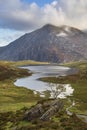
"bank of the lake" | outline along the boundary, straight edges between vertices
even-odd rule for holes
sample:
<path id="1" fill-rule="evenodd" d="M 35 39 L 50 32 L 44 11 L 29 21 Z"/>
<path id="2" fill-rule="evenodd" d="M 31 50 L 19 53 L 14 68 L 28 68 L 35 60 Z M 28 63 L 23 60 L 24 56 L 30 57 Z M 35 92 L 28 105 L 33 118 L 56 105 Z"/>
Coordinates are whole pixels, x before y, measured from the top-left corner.
<path id="1" fill-rule="evenodd" d="M 38 103 L 36 102 L 42 98 L 38 95 L 40 94 L 35 95 L 32 90 L 22 87 L 24 86 L 19 87 L 15 86 L 14 83 L 18 78 L 26 77 L 27 76 L 31 76 L 32 74 L 29 70 L 25 69 L 18 68 L 18 66 L 22 65 L 31 64 L 29 65 L 34 64 L 40 64 L 39 62 L 29 61 L 16 62 L 0 61 L 0 112 L 4 112 L 13 111 L 19 110 L 24 107 L 30 107 L 36 103 Z"/>
<path id="2" fill-rule="evenodd" d="M 45 77 L 51 77 L 55 76 L 53 77 L 65 76 L 77 73 L 77 70 L 74 68 L 65 67 L 63 66 L 53 65 L 49 64 L 51 65 L 46 65 L 32 66 L 28 66 L 22 67 L 22 68 L 30 70 L 33 73 L 32 76 L 19 79 L 15 82 L 15 85 L 21 87 L 19 86 L 23 86 L 34 91 L 36 93 L 38 92 L 42 95 L 40 96 L 44 96 L 45 98 L 46 91 L 49 91 L 49 99 L 51 95 L 52 98 L 52 96 L 51 85 L 52 87 L 52 88 L 56 89 L 56 86 L 58 86 L 58 84 L 51 84 L 38 80 L 39 79 Z M 61 92 L 59 96 L 58 94 L 58 97 L 63 98 L 64 98 L 73 94 L 74 89 L 72 88 L 70 84 L 61 84 L 65 89 L 65 91 Z"/>

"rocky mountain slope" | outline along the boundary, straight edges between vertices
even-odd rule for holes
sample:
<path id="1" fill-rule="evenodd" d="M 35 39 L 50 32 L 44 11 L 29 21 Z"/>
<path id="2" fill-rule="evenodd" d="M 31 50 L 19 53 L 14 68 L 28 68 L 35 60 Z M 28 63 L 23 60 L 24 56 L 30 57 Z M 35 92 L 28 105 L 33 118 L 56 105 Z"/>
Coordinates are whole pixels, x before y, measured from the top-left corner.
<path id="1" fill-rule="evenodd" d="M 84 32 L 78 29 L 72 27 L 66 26 L 61 26 L 59 27 L 48 24 L 39 29 L 30 33 L 28 33 L 24 35 L 18 39 L 14 41 L 8 45 L 0 48 L 0 60 L 10 60 L 14 61 L 25 60 L 31 59 L 30 60 L 54 62 L 60 63 L 64 62 L 75 61 L 83 60 L 87 59 L 87 34 Z"/>

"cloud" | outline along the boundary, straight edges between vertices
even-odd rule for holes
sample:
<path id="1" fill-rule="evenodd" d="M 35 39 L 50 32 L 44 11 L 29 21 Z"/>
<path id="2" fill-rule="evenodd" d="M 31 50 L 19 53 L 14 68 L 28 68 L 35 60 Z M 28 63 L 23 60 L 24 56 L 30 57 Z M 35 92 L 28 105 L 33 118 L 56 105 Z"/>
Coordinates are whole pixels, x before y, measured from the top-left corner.
<path id="1" fill-rule="evenodd" d="M 69 0 L 63 1 L 65 0 L 60 0 L 60 6 L 61 6 L 63 11 L 66 16 L 65 23 L 69 25 L 74 26 L 79 28 L 84 29 L 86 28 L 87 30 L 87 23 L 85 19 L 87 19 L 87 1 L 85 0 L 78 0 L 80 1 L 76 0 Z"/>
<path id="2" fill-rule="evenodd" d="M 37 28 L 42 26 L 45 24 L 50 23 L 56 25 L 61 25 L 65 24 L 71 26 L 77 27 L 83 29 L 87 28 L 87 21 L 86 23 L 87 15 L 87 1 L 85 0 L 55 0 L 51 3 L 50 4 L 46 4 L 42 7 L 40 7 L 35 3 L 27 4 L 29 3 L 24 3 L 23 1 L 19 0 L 0 0 L 0 27 L 5 29 L 13 29 L 23 31 L 27 31 L 37 29 Z"/>
<path id="3" fill-rule="evenodd" d="M 0 47 L 3 46 L 7 45 L 8 44 L 12 41 L 13 41 L 18 38 L 25 33 L 20 31 L 15 31 L 7 29 L 0 29 Z"/>

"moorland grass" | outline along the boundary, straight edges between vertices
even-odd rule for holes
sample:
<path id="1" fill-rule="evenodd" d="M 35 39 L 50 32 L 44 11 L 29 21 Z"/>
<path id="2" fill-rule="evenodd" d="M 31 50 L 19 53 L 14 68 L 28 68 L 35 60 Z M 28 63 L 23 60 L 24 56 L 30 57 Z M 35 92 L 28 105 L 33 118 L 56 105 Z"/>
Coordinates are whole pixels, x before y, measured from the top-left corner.
<path id="1" fill-rule="evenodd" d="M 31 122 L 23 120 L 23 118 L 25 110 L 29 109 L 32 105 L 36 104 L 40 99 L 42 103 L 43 102 L 43 98 L 42 101 L 41 98 L 39 95 L 34 95 L 32 91 L 26 88 L 22 87 L 17 87 L 14 85 L 14 81 L 18 78 L 26 76 L 30 76 L 31 74 L 29 71 L 17 68 L 16 66 L 19 66 L 19 63 L 3 61 L 1 61 L 0 64 L 0 129 L 3 130 L 86 130 L 87 128 L 87 124 L 83 122 L 79 119 L 77 117 L 75 114 L 71 116 L 68 116 L 65 111 L 66 107 L 70 106 L 70 105 L 68 101 L 64 102 L 66 103 L 64 109 L 60 113 L 56 113 L 51 119 L 51 120 L 44 122 L 46 121 L 35 120 L 31 121 Z M 69 81 L 75 89 L 73 98 L 78 101 L 80 108 L 77 109 L 79 109 L 83 108 L 82 112 L 83 111 L 86 110 L 84 103 L 82 108 L 81 105 L 79 102 L 86 103 L 86 96 L 85 98 L 86 90 L 86 83 L 87 83 L 86 79 L 84 80 L 85 75 L 82 70 L 80 77 L 79 74 L 73 76 L 67 77 L 64 80 L 62 76 L 60 79 L 54 78 L 50 78 L 44 79 L 45 81 L 54 82 L 59 83 L 57 82 L 63 83 L 63 82 L 67 83 Z M 20 65 L 24 65 L 24 62 L 20 62 Z"/>
<path id="2" fill-rule="evenodd" d="M 30 90 L 21 86 L 22 87 L 18 87 L 14 85 L 14 81 L 18 78 L 24 77 L 26 76 L 30 76 L 32 75 L 30 71 L 29 73 L 29 70 L 17 68 L 17 66 L 30 64 L 40 64 L 40 62 L 28 61 L 16 62 L 0 61 L 0 112 L 15 111 L 24 107 L 29 107 L 35 104 L 40 98 L 39 94 L 35 95 L 32 90 Z"/>

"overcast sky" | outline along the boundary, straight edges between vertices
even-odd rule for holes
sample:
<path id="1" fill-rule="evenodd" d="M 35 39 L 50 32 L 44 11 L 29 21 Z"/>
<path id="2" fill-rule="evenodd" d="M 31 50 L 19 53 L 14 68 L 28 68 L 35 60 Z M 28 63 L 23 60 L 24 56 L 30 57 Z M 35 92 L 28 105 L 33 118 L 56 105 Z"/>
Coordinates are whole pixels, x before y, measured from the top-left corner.
<path id="1" fill-rule="evenodd" d="M 87 0 L 0 0 L 0 46 L 2 46 L 6 45 L 17 38 L 24 34 L 24 33 L 32 31 L 48 23 L 53 24 L 58 26 L 63 25 L 67 25 L 79 28 L 80 29 L 87 29 Z"/>

